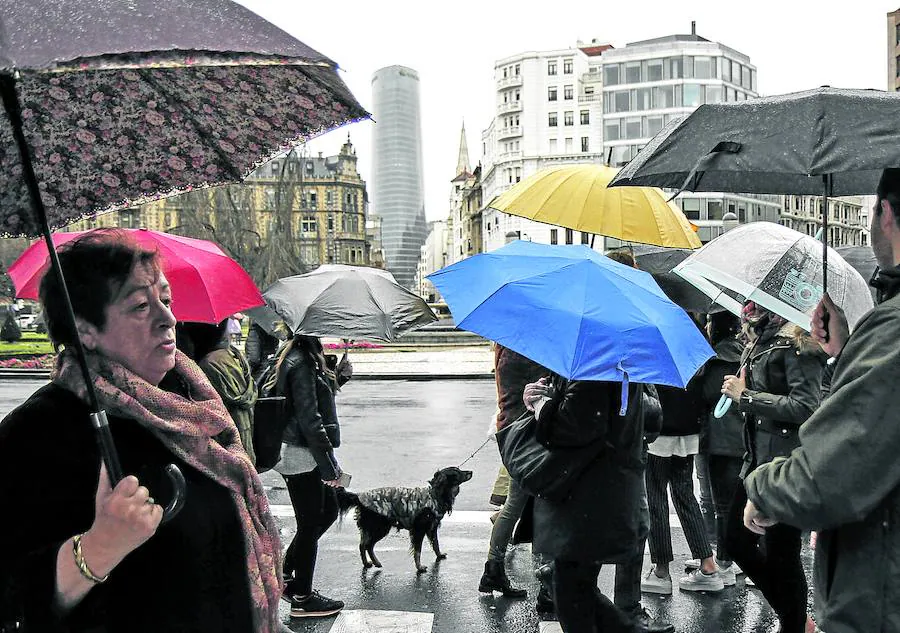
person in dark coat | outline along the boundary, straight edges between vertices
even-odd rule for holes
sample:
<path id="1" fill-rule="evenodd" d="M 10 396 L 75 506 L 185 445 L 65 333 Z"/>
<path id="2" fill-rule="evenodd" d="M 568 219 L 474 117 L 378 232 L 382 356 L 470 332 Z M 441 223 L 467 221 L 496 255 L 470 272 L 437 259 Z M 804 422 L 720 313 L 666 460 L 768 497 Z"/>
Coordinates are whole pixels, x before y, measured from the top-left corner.
<path id="1" fill-rule="evenodd" d="M 280 343 L 279 338 L 270 334 L 258 323 L 252 322 L 248 331 L 248 335 L 245 345 L 245 354 L 253 377 L 258 380 L 259 376 L 263 373 L 271 356 L 275 354 Z"/>
<path id="2" fill-rule="evenodd" d="M 642 458 L 645 408 L 659 405 L 638 383 L 629 385 L 626 415 L 620 416 L 622 384 L 617 382 L 568 381 L 557 376 L 526 387 L 525 404 L 534 408 L 543 442 L 549 446 L 581 446 L 602 440 L 606 447 L 580 477 L 570 497 L 560 503 L 536 497 L 534 504 L 534 550 L 553 559 L 553 587 L 556 610 L 562 629 L 567 633 L 593 633 L 597 631 L 642 631 L 643 627 L 601 593 L 596 585 L 602 564 L 631 562 L 635 554 L 635 545 L 642 537 L 641 502 L 643 471 Z"/>
<path id="3" fill-rule="evenodd" d="M 239 441 L 238 432 L 222 402 L 200 369 L 176 348 L 170 289 L 157 257 L 120 230 L 96 230 L 60 248 L 59 259 L 67 279 L 78 327 L 72 330 L 56 274 L 46 274 L 39 292 L 50 337 L 59 352 L 52 382 L 42 387 L 0 422 L 0 505 L 5 513 L 0 525 L 0 541 L 6 545 L 0 565 L 0 629 L 22 631 L 7 619 L 24 621 L 24 631 L 46 633 L 155 633 L 173 631 L 220 633 L 273 632 L 279 630 L 279 539 L 262 484 Z M 100 407 L 108 413 L 109 427 L 125 477 L 113 486 L 101 461 L 85 384 L 74 353 L 75 337 L 80 337 Z M 162 469 L 172 462 L 182 471 L 186 483 L 183 509 L 163 525 L 163 505 L 169 503 L 172 489 Z"/>
<path id="4" fill-rule="evenodd" d="M 707 455 L 711 492 L 715 510 L 716 532 L 716 562 L 720 569 L 727 570 L 733 566 L 732 557 L 728 552 L 725 534 L 728 512 L 736 489 L 741 483 L 740 475 L 745 451 L 743 439 L 743 416 L 737 407 L 731 407 L 722 418 L 715 418 L 714 411 L 721 397 L 721 388 L 726 376 L 737 374 L 744 346 L 740 339 L 740 319 L 730 313 L 724 311 L 708 315 L 707 331 L 710 343 L 716 353 L 716 357 L 708 361 L 697 377 L 697 385 L 703 408 L 701 419 L 701 451 Z"/>
<path id="5" fill-rule="evenodd" d="M 743 311 L 749 340 L 743 357 L 748 365 L 741 375 L 726 376 L 721 391 L 734 401 L 745 416 L 744 432 L 747 451 L 742 478 L 758 466 L 788 455 L 800 445 L 799 430 L 820 404 L 821 379 L 826 358 L 820 347 L 797 326 L 749 301 Z M 807 626 L 807 584 L 800 557 L 802 535 L 800 530 L 789 525 L 777 525 L 765 532 L 765 551 L 758 547 L 759 536 L 744 527 L 743 514 L 747 496 L 744 486 L 738 486 L 733 499 L 726 528 L 727 548 L 730 554 L 761 591 L 775 612 L 785 633 L 802 633 Z"/>
<path id="6" fill-rule="evenodd" d="M 343 602 L 325 596 L 312 589 L 318 541 L 338 517 L 338 506 L 335 488 L 339 487 L 342 472 L 333 451 L 340 446 L 340 426 L 336 412 L 335 393 L 342 381 L 328 366 L 321 341 L 315 337 L 297 334 L 283 347 L 276 362 L 275 393 L 286 397 L 289 418 L 283 436 L 282 459 L 274 468 L 284 477 L 297 522 L 297 533 L 285 553 L 284 568 L 286 582 L 285 595 L 291 600 L 291 617 L 309 617 L 333 615 L 343 608 Z M 350 371 L 342 371 L 339 375 L 348 376 Z"/>
<path id="7" fill-rule="evenodd" d="M 875 284 L 879 297 L 878 306 L 859 321 L 851 334 L 844 314 L 826 294 L 812 316 L 813 335 L 829 356 L 836 360 L 830 396 L 800 429 L 801 445 L 785 458 L 777 458 L 753 471 L 744 482 L 749 500 L 745 509 L 745 525 L 758 533 L 775 529 L 775 521 L 818 532 L 813 573 L 817 622 L 827 633 L 900 633 L 900 461 L 900 344 L 900 169 L 887 169 L 882 175 L 872 216 L 872 246 L 881 270 Z"/>
<path id="8" fill-rule="evenodd" d="M 507 597 L 525 598 L 527 594 L 525 590 L 511 585 L 505 570 L 505 555 L 516 525 L 522 515 L 530 496 L 514 480 L 510 479 L 507 497 L 492 527 L 488 556 L 479 585 L 479 591 L 486 593 L 498 591 Z M 498 407 L 496 427 L 498 431 L 523 415 L 526 411 L 523 394 L 526 385 L 550 374 L 549 370 L 513 350 L 497 344 L 495 348 L 495 374 L 498 397 Z M 539 595 L 538 604 L 539 610 L 546 610 L 547 597 L 542 601 Z"/>

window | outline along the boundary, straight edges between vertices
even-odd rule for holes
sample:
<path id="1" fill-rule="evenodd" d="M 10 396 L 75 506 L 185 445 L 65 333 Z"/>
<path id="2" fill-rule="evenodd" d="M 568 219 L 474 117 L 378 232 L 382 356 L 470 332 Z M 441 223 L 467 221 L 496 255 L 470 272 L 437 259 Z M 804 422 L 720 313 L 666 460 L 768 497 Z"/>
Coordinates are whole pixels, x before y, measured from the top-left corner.
<path id="1" fill-rule="evenodd" d="M 589 148 L 589 137 L 581 137 L 581 152 L 586 153 L 590 151 Z"/>
<path id="2" fill-rule="evenodd" d="M 662 87 L 654 87 L 652 90 L 652 104 L 654 109 L 670 108 L 675 107 L 674 93 L 673 86 L 664 86 Z"/>
<path id="3" fill-rule="evenodd" d="M 752 69 L 745 67 L 742 72 L 742 78 L 741 85 L 744 89 L 749 90 L 752 88 Z"/>
<path id="4" fill-rule="evenodd" d="M 565 59 L 563 63 L 564 71 L 563 69 L 564 74 L 573 74 L 573 59 Z"/>
<path id="5" fill-rule="evenodd" d="M 516 64 L 514 67 L 514 74 L 515 76 L 519 76 L 520 74 L 520 64 Z"/>
<path id="6" fill-rule="evenodd" d="M 558 146 L 558 142 L 557 139 L 549 139 L 549 153 L 552 155 L 557 153 Z"/>
<path id="7" fill-rule="evenodd" d="M 707 85 L 705 88 L 705 98 L 704 103 L 718 103 L 723 101 L 723 87 L 719 85 Z"/>
<path id="8" fill-rule="evenodd" d="M 503 70 L 503 77 L 504 79 L 507 78 L 508 75 L 507 70 L 505 67 Z"/>
<path id="9" fill-rule="evenodd" d="M 620 127 L 618 121 L 613 121 L 605 124 L 604 129 L 604 139 L 607 141 L 615 141 L 620 139 Z"/>
<path id="10" fill-rule="evenodd" d="M 731 72 L 731 61 L 726 58 L 719 58 L 721 67 L 721 78 L 723 81 L 730 82 L 732 81 Z"/>
<path id="11" fill-rule="evenodd" d="M 274 175 L 278 175 L 280 167 L 278 161 L 272 161 L 270 164 L 271 175 L 276 176 Z"/>
<path id="12" fill-rule="evenodd" d="M 350 258 L 350 262 L 352 263 L 356 263 L 356 250 L 352 248 L 349 252 Z"/>
<path id="13" fill-rule="evenodd" d="M 686 55 L 683 59 L 683 78 L 694 78 L 694 58 Z"/>
<path id="14" fill-rule="evenodd" d="M 551 127 L 556 127 L 558 124 L 558 115 L 556 112 L 552 112 L 548 114 L 548 125 Z"/>
<path id="15" fill-rule="evenodd" d="M 557 101 L 557 87 L 553 86 L 555 87 L 549 87 L 548 90 L 548 100 L 551 101 Z"/>
<path id="16" fill-rule="evenodd" d="M 653 137 L 662 129 L 664 120 L 662 116 L 650 116 L 645 118 L 645 137 Z"/>
<path id="17" fill-rule="evenodd" d="M 172 223 L 171 218 L 171 213 L 165 211 L 164 216 L 164 224 L 165 228 L 169 228 Z"/>
<path id="18" fill-rule="evenodd" d="M 547 68 L 547 74 L 550 75 L 557 75 L 557 62 L 555 61 L 548 61 Z"/>
<path id="19" fill-rule="evenodd" d="M 683 105 L 686 107 L 693 107 L 701 105 L 701 86 L 696 84 L 685 84 L 683 88 Z"/>
<path id="20" fill-rule="evenodd" d="M 584 245 L 588 245 L 590 244 L 590 240 L 591 234 L 586 232 L 581 232 L 581 244 Z"/>
<path id="21" fill-rule="evenodd" d="M 669 58 L 668 60 L 670 68 L 670 79 L 679 79 L 684 77 L 684 67 L 683 58 L 679 57 Z"/>
<path id="22" fill-rule="evenodd" d="M 587 110 L 580 110 L 580 122 L 582 125 L 586 125 L 590 124 L 590 112 Z"/>
<path id="23" fill-rule="evenodd" d="M 308 215 L 302 217 L 301 224 L 301 233 L 315 233 L 317 230 L 317 225 L 315 216 Z"/>
<path id="24" fill-rule="evenodd" d="M 330 189 L 326 191 L 326 204 L 328 205 L 332 205 L 334 201 L 334 192 Z"/>
<path id="25" fill-rule="evenodd" d="M 590 97 L 594 95 L 594 87 L 592 86 L 585 86 L 584 89 L 584 94 L 586 97 Z"/>
<path id="26" fill-rule="evenodd" d="M 572 229 L 566 228 L 565 231 L 565 242 L 568 246 L 569 245 L 573 244 L 574 240 L 574 233 Z"/>
<path id="27" fill-rule="evenodd" d="M 723 206 L 722 201 L 718 200 L 707 200 L 707 220 L 722 220 L 723 214 Z"/>
<path id="28" fill-rule="evenodd" d="M 564 87 L 564 99 L 567 100 L 572 100 L 574 92 L 573 91 L 573 87 L 572 85 L 568 85 Z"/>
<path id="29" fill-rule="evenodd" d="M 617 85 L 620 83 L 619 78 L 619 64 L 603 65 L 603 81 L 604 85 L 609 86 Z"/>
<path id="30" fill-rule="evenodd" d="M 517 89 L 515 92 L 515 100 L 516 102 L 520 101 L 520 99 L 521 95 L 520 90 Z"/>
<path id="31" fill-rule="evenodd" d="M 696 198 L 683 198 L 681 201 L 682 205 L 682 209 L 686 217 L 690 220 L 700 220 L 700 199 Z"/>
<path id="32" fill-rule="evenodd" d="M 571 138 L 565 138 L 565 153 L 570 155 L 573 151 L 573 139 Z"/>
<path id="33" fill-rule="evenodd" d="M 330 214 L 327 219 L 327 230 L 329 231 L 333 231 L 334 229 L 334 217 Z"/>
<path id="34" fill-rule="evenodd" d="M 740 64 L 732 60 L 732 83 L 736 85 L 741 85 L 741 79 L 742 75 L 741 68 L 742 68 Z"/>
<path id="35" fill-rule="evenodd" d="M 630 92 L 626 90 L 624 91 L 618 91 L 613 93 L 614 103 L 614 108 L 613 112 L 628 112 L 630 109 Z"/>
<path id="36" fill-rule="evenodd" d="M 637 139 L 642 138 L 642 119 L 639 117 L 630 117 L 625 119 L 625 138 L 630 139 Z"/>
<path id="37" fill-rule="evenodd" d="M 564 111 L 564 125 L 569 126 L 574 125 L 574 115 L 573 111 Z"/>
<path id="38" fill-rule="evenodd" d="M 265 199 L 265 208 L 269 210 L 273 210 L 277 209 L 277 200 L 276 191 L 273 189 L 267 189 L 264 191 Z"/>
<path id="39" fill-rule="evenodd" d="M 649 88 L 640 88 L 635 91 L 635 101 L 632 108 L 635 111 L 648 110 L 652 109 L 652 100 L 651 102 L 652 90 Z"/>
<path id="40" fill-rule="evenodd" d="M 644 62 L 643 72 L 646 81 L 659 81 L 663 79 L 663 68 L 664 60 L 660 59 L 655 59 Z"/>
<path id="41" fill-rule="evenodd" d="M 625 83 L 637 83 L 641 81 L 641 62 L 629 62 L 624 64 L 625 68 Z"/>
<path id="42" fill-rule="evenodd" d="M 141 224 L 140 219 L 140 212 L 136 209 L 127 209 L 119 211 L 119 228 L 140 228 Z"/>
<path id="43" fill-rule="evenodd" d="M 558 244 L 558 229 L 555 229 L 555 228 L 550 230 L 550 245 L 554 245 Z"/>
<path id="44" fill-rule="evenodd" d="M 309 207 L 313 209 L 317 209 L 317 193 L 314 191 L 310 191 L 308 194 L 309 203 Z"/>
<path id="45" fill-rule="evenodd" d="M 715 65 L 712 58 L 708 57 L 701 57 L 699 56 L 694 58 L 694 77 L 698 79 L 708 79 L 715 78 Z"/>
<path id="46" fill-rule="evenodd" d="M 521 167 L 515 167 L 515 181 L 516 183 L 520 182 L 521 178 Z"/>

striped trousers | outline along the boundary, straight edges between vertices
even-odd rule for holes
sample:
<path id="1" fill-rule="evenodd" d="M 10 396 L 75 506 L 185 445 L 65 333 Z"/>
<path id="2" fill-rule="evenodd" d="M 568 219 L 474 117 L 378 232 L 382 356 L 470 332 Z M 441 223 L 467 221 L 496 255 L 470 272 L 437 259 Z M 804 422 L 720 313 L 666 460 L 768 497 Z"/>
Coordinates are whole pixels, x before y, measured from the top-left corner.
<path id="1" fill-rule="evenodd" d="M 697 499 L 694 495 L 693 478 L 693 456 L 685 457 L 660 457 L 650 454 L 648 458 L 646 479 L 650 517 L 650 529 L 649 542 L 651 561 L 655 564 L 667 565 L 674 560 L 672 548 L 667 489 L 671 489 L 672 500 L 677 514 L 683 528 L 692 557 L 702 559 L 712 556 L 712 551 L 707 539 L 705 525 Z"/>

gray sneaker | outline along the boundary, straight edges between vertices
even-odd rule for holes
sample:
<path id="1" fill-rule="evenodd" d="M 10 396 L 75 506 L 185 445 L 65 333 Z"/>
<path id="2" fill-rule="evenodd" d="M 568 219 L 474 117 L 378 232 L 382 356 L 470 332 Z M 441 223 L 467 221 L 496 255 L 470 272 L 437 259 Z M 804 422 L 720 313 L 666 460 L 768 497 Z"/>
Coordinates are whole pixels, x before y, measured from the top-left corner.
<path id="1" fill-rule="evenodd" d="M 665 595 L 672 595 L 673 591 L 673 587 L 671 577 L 659 578 L 652 567 L 650 571 L 641 582 L 641 592 Z"/>
<path id="2" fill-rule="evenodd" d="M 682 591 L 708 591 L 715 592 L 722 591 L 725 585 L 723 579 L 718 570 L 711 574 L 706 574 L 697 568 L 684 577 L 679 580 L 679 586 Z"/>

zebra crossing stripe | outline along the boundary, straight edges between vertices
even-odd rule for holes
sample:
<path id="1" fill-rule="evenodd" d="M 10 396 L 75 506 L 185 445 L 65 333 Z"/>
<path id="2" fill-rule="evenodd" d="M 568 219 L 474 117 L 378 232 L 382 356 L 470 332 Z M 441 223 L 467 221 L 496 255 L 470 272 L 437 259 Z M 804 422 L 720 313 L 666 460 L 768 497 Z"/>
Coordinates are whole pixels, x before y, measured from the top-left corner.
<path id="1" fill-rule="evenodd" d="M 433 624 L 434 613 L 420 612 L 370 610 L 344 610 L 338 616 L 328 633 L 431 633 Z"/>

